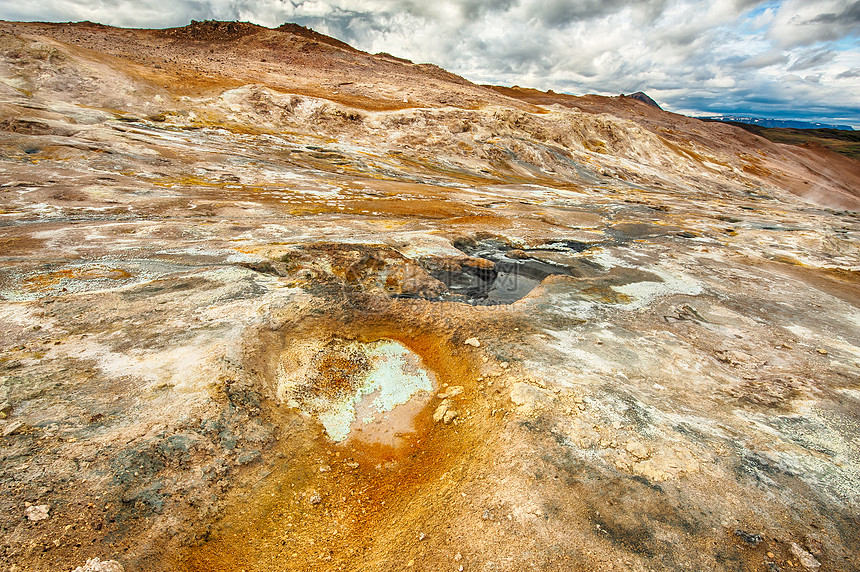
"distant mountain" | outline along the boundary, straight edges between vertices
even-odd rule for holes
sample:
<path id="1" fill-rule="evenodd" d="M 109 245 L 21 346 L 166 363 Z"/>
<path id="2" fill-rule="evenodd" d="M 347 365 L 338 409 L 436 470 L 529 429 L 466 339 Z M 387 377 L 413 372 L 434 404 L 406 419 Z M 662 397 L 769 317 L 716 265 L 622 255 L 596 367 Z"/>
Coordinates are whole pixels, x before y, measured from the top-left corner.
<path id="1" fill-rule="evenodd" d="M 643 92 L 639 91 L 632 94 L 628 95 L 621 94 L 621 97 L 628 97 L 642 102 L 648 105 L 662 110 L 662 108 L 651 98 Z"/>
<path id="2" fill-rule="evenodd" d="M 822 124 L 824 123 L 802 121 L 798 120 L 785 120 L 738 116 L 726 115 L 728 116 L 718 116 L 700 117 L 700 119 L 728 122 L 735 122 L 761 126 L 761 127 L 776 128 L 813 129 L 833 129 L 850 131 L 854 130 L 852 126 L 846 125 Z"/>

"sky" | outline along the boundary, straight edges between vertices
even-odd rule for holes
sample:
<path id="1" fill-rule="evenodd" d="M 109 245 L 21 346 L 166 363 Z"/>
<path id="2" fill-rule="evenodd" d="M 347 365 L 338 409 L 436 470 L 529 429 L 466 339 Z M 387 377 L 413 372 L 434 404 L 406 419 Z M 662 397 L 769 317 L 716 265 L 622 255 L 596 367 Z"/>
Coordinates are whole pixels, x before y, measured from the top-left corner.
<path id="1" fill-rule="evenodd" d="M 729 114 L 849 124 L 860 130 L 860 0 L 210 0 L 0 0 L 0 20 L 89 21 L 118 26 L 160 28 L 186 25 L 192 19 L 242 20 L 273 27 L 288 21 L 305 25 L 371 53 L 386 52 L 422 63 L 433 63 L 478 83 L 517 85 L 574 94 L 593 93 L 608 95 L 645 91 L 666 109 L 695 116 Z"/>

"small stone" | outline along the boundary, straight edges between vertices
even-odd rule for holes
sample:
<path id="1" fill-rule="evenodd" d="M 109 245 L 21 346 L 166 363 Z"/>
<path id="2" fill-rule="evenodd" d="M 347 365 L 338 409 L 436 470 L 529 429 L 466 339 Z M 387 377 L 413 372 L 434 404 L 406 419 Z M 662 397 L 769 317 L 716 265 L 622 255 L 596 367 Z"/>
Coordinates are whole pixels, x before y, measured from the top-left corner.
<path id="1" fill-rule="evenodd" d="M 11 404 L 7 401 L 0 404 L 0 419 L 4 419 L 8 417 L 12 410 Z"/>
<path id="2" fill-rule="evenodd" d="M 112 560 L 103 561 L 96 557 L 97 558 L 88 559 L 83 567 L 78 567 L 73 570 L 73 572 L 124 572 L 124 567 L 119 562 Z"/>
<path id="3" fill-rule="evenodd" d="M 2 433 L 3 437 L 12 435 L 22 428 L 26 425 L 21 421 L 15 421 L 8 424 L 2 429 Z"/>
<path id="4" fill-rule="evenodd" d="M 805 540 L 805 547 L 812 555 L 818 559 L 822 558 L 823 554 L 823 544 L 821 541 L 814 537 L 807 535 L 804 540 Z"/>
<path id="5" fill-rule="evenodd" d="M 819 354 L 824 355 L 828 355 L 828 351 L 820 348 L 816 350 Z"/>
<path id="6" fill-rule="evenodd" d="M 347 462 L 346 465 L 348 468 L 354 470 L 359 468 L 359 463 L 355 462 Z"/>
<path id="7" fill-rule="evenodd" d="M 502 362 L 501 361 L 500 366 L 503 369 L 507 369 L 510 367 L 510 363 L 508 362 Z"/>
<path id="8" fill-rule="evenodd" d="M 50 505 L 33 505 L 26 508 L 25 513 L 28 520 L 35 522 L 45 520 L 49 518 Z"/>
<path id="9" fill-rule="evenodd" d="M 326 464 L 319 466 L 319 472 L 323 473 L 332 471 L 331 470 L 331 467 L 328 465 L 324 465 Z"/>
<path id="10" fill-rule="evenodd" d="M 450 401 L 446 399 L 438 406 L 433 415 L 433 419 L 435 422 L 439 422 L 443 420 L 450 406 Z"/>
<path id="11" fill-rule="evenodd" d="M 256 461 L 261 458 L 261 452 L 256 449 L 252 450 L 246 450 L 242 452 L 237 456 L 236 461 L 239 465 L 243 465 L 251 463 Z"/>
<path id="12" fill-rule="evenodd" d="M 454 397 L 464 392 L 463 386 L 451 386 L 444 391 L 437 394 L 437 398 L 444 399 Z"/>
<path id="13" fill-rule="evenodd" d="M 477 348 L 481 346 L 480 342 L 477 338 L 473 337 L 466 340 L 465 340 L 464 344 Z"/>
<path id="14" fill-rule="evenodd" d="M 318 505 L 322 502 L 322 498 L 318 493 L 314 492 L 313 492 L 309 498 L 309 503 L 314 506 Z"/>
<path id="15" fill-rule="evenodd" d="M 456 411 L 448 410 L 444 415 L 443 422 L 447 424 L 451 422 L 458 417 L 459 413 Z"/>
<path id="16" fill-rule="evenodd" d="M 453 560 L 455 561 L 459 561 L 462 559 L 462 555 L 459 553 L 458 553 L 454 556 Z"/>
<path id="17" fill-rule="evenodd" d="M 791 543 L 791 551 L 798 560 L 802 566 L 808 570 L 817 570 L 822 566 L 812 555 L 795 543 Z"/>
<path id="18" fill-rule="evenodd" d="M 637 459 L 647 459 L 650 455 L 646 446 L 637 441 L 631 440 L 625 444 L 625 448 L 631 455 Z"/>
<path id="19" fill-rule="evenodd" d="M 418 540 L 421 541 L 423 541 L 426 537 L 425 533 L 421 532 L 419 532 L 418 536 Z"/>
<path id="20" fill-rule="evenodd" d="M 763 539 L 760 534 L 749 533 L 742 530 L 738 529 L 733 532 L 737 536 L 747 544 L 754 547 L 761 543 Z"/>

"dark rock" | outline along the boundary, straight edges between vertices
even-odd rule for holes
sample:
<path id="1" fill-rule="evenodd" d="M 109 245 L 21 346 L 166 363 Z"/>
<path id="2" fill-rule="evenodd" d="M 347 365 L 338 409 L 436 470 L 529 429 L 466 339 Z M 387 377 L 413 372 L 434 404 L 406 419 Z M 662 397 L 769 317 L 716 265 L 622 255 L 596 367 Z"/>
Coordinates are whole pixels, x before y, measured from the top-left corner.
<path id="1" fill-rule="evenodd" d="M 257 448 L 252 450 L 246 450 L 242 452 L 238 455 L 236 460 L 238 464 L 243 465 L 251 463 L 256 461 L 261 458 L 261 453 Z"/>
<path id="2" fill-rule="evenodd" d="M 754 547 L 761 543 L 763 539 L 760 534 L 751 533 L 738 529 L 734 531 L 734 534 L 750 546 Z"/>
<path id="3" fill-rule="evenodd" d="M 657 109 L 662 109 L 655 101 L 643 92 L 639 91 L 632 94 L 625 96 L 622 93 L 622 97 L 626 97 L 638 100 L 648 105 Z"/>

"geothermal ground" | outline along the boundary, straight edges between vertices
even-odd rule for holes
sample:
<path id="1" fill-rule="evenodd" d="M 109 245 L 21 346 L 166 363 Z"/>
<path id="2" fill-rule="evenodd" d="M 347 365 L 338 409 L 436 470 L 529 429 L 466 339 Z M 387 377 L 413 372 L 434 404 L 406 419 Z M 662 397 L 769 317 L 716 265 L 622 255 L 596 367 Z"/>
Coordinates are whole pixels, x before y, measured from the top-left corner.
<path id="1" fill-rule="evenodd" d="M 9 571 L 67 571 L 492 570 L 859 570 L 860 555 L 860 163 L 823 149 L 775 144 L 735 127 L 673 115 L 630 98 L 584 97 L 475 85 L 435 67 L 362 51 L 294 25 L 271 30 L 247 24 L 207 22 L 172 30 L 124 30 L 92 24 L 0 24 L 0 562 Z"/>

